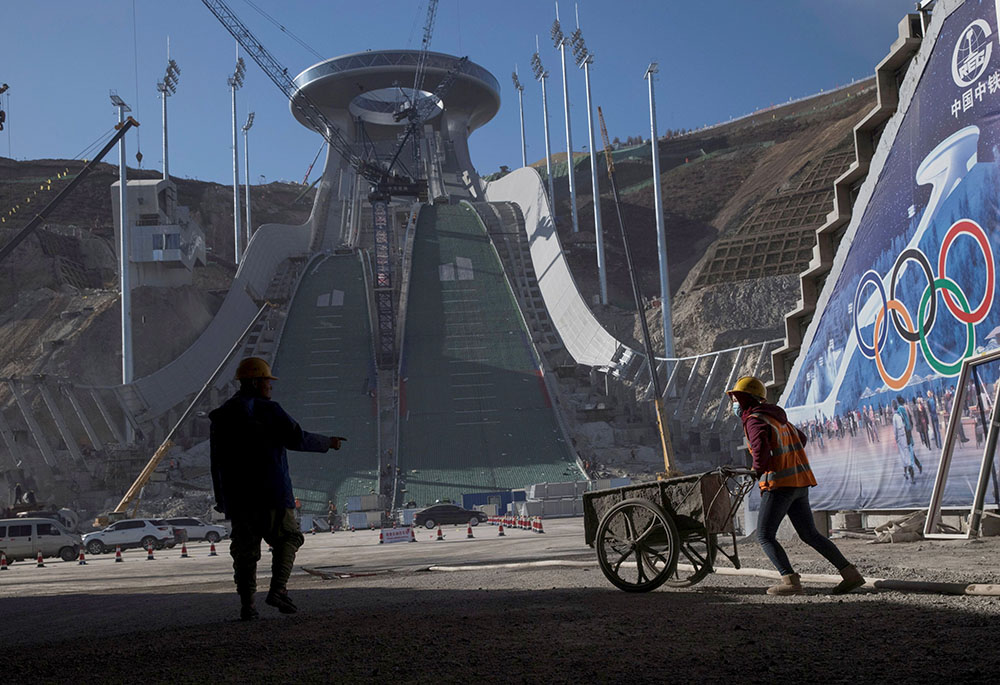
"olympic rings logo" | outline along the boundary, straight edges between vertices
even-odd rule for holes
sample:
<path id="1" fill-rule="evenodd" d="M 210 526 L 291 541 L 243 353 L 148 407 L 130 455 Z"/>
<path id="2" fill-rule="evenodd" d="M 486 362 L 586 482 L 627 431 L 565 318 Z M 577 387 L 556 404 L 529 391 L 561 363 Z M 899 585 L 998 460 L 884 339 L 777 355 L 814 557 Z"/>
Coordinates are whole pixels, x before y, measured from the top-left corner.
<path id="1" fill-rule="evenodd" d="M 866 358 L 875 360 L 881 378 L 890 389 L 898 391 L 906 386 L 913 374 L 918 344 L 927 364 L 940 375 L 953 376 L 958 374 L 963 360 L 973 354 L 975 343 L 975 325 L 983 321 L 990 311 L 994 300 L 995 264 L 990 244 L 982 227 L 972 220 L 963 219 L 954 223 L 948 231 L 939 250 L 936 276 L 926 255 L 918 248 L 908 248 L 899 254 L 892 269 L 888 297 L 881 276 L 871 269 L 862 276 L 854 297 L 854 334 L 861 352 Z M 945 275 L 949 252 L 957 239 L 963 233 L 976 240 L 986 267 L 986 287 L 978 306 L 973 310 L 965 293 L 957 282 Z M 951 362 L 941 361 L 930 348 L 927 338 L 933 329 L 939 312 L 937 296 L 940 289 L 945 306 L 956 320 L 966 325 L 967 347 L 958 359 Z M 921 297 L 915 321 L 903 303 L 896 298 L 898 276 L 904 264 L 912 260 L 922 269 L 927 285 Z M 893 377 L 885 369 L 880 353 L 886 342 L 890 323 L 895 333 L 910 345 L 906 367 L 901 375 Z M 858 316 L 867 287 L 872 285 L 882 304 L 876 316 L 871 343 L 862 338 Z"/>

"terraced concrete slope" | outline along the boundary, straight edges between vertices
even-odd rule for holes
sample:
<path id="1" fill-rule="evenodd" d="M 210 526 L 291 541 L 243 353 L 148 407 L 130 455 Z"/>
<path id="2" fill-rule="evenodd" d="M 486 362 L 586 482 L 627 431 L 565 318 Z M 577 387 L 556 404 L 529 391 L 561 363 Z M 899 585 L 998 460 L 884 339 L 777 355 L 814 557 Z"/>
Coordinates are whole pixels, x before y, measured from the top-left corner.
<path id="1" fill-rule="evenodd" d="M 478 217 L 465 205 L 426 206 L 420 213 L 414 243 L 401 376 L 399 467 L 405 472 L 404 499 L 423 505 L 445 496 L 454 499 L 462 493 L 521 487 L 534 482 L 558 481 L 581 476 L 561 434 L 527 332 L 497 256 Z"/>
<path id="2" fill-rule="evenodd" d="M 323 454 L 289 452 L 289 461 L 293 485 L 305 511 L 326 511 L 327 500 L 334 500 L 342 512 L 348 496 L 366 494 L 377 485 L 377 421 L 374 396 L 375 378 L 367 299 L 362 266 L 356 255 L 325 257 L 312 266 L 303 277 L 291 306 L 276 358 L 274 398 L 307 430 L 324 434 L 345 436 L 349 440 L 341 449 Z"/>

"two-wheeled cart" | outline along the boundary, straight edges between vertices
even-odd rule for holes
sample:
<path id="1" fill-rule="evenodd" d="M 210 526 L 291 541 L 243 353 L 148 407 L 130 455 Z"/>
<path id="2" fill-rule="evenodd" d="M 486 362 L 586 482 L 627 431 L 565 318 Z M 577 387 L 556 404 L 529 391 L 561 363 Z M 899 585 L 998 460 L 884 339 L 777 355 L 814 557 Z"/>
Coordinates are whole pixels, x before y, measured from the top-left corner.
<path id="1" fill-rule="evenodd" d="M 754 487 L 755 480 L 750 469 L 724 466 L 708 472 L 590 492 L 584 495 L 585 536 L 587 544 L 595 548 L 601 570 L 611 583 L 626 592 L 646 592 L 665 584 L 672 587 L 692 586 L 713 571 L 717 555 L 721 552 L 736 568 L 740 567 L 736 544 L 734 516 L 747 493 Z M 732 535 L 732 554 L 718 547 L 718 537 L 724 534 Z"/>

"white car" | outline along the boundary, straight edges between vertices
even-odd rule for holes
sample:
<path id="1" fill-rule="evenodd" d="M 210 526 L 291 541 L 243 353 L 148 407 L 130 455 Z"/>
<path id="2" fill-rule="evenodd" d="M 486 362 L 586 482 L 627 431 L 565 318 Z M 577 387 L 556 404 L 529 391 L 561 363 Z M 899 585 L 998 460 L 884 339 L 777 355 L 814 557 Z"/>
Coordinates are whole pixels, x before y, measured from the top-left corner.
<path id="1" fill-rule="evenodd" d="M 166 523 L 174 527 L 174 529 L 183 529 L 187 531 L 187 540 L 204 540 L 215 543 L 228 536 L 228 530 L 222 526 L 206 523 L 199 519 L 191 517 L 180 517 L 165 519 Z"/>
<path id="2" fill-rule="evenodd" d="M 140 548 L 145 549 L 151 545 L 156 549 L 175 546 L 174 532 L 172 526 L 160 519 L 126 519 L 112 524 L 103 530 L 90 533 L 83 536 L 83 543 L 88 553 L 94 555 L 114 551 L 117 545 L 123 549 Z"/>

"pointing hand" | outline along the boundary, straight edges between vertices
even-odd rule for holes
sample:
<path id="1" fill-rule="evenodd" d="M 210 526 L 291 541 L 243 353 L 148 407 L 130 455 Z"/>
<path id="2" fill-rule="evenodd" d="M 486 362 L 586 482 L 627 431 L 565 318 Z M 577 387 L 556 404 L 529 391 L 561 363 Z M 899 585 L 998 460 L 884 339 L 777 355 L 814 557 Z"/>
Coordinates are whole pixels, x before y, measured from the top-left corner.
<path id="1" fill-rule="evenodd" d="M 329 444 L 331 448 L 335 450 L 339 450 L 342 442 L 346 442 L 348 438 L 337 436 L 331 436 Z"/>

